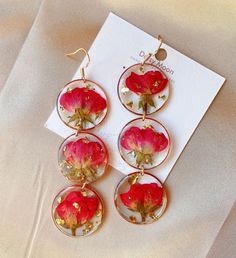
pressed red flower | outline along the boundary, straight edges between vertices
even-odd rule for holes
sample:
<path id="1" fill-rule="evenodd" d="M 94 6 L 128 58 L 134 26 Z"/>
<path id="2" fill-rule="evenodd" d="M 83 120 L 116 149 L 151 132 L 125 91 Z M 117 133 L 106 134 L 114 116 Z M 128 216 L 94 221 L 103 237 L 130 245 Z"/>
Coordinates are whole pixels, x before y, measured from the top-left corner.
<path id="1" fill-rule="evenodd" d="M 163 90 L 164 90 L 168 82 L 168 78 L 167 80 L 160 71 L 149 71 L 144 74 L 136 74 L 135 72 L 131 72 L 130 76 L 126 78 L 125 84 L 129 90 L 139 95 L 140 96 L 140 100 L 138 104 L 138 107 L 143 109 L 143 111 L 147 112 L 147 110 L 148 106 L 155 107 L 155 104 L 152 97 L 155 94 L 159 93 Z"/>
<path id="2" fill-rule="evenodd" d="M 63 222 L 61 225 L 72 230 L 72 234 L 75 235 L 76 231 L 76 229 L 89 221 L 95 214 L 98 209 L 99 203 L 99 199 L 95 196 L 93 197 L 83 196 L 81 192 L 79 191 L 73 191 L 68 194 L 61 203 L 57 206 L 56 211 L 59 217 Z"/>
<path id="3" fill-rule="evenodd" d="M 120 194 L 120 196 L 121 200 L 126 207 L 133 211 L 138 212 L 140 213 L 143 222 L 145 221 L 147 216 L 150 215 L 150 216 L 161 206 L 163 197 L 163 188 L 158 186 L 156 183 L 145 184 L 135 183 L 136 184 L 131 184 L 129 191 L 125 193 Z"/>
<path id="4" fill-rule="evenodd" d="M 106 108 L 106 100 L 99 94 L 93 90 L 85 87 L 83 88 L 75 88 L 66 92 L 66 93 L 62 94 L 61 98 L 60 99 L 60 105 L 64 107 L 67 111 L 71 112 L 75 112 L 77 109 L 81 109 L 85 110 L 88 114 L 94 114 L 98 113 L 102 111 Z"/>
<path id="5" fill-rule="evenodd" d="M 168 140 L 166 137 L 163 133 L 155 132 L 152 127 L 141 128 L 133 126 L 124 132 L 121 138 L 120 143 L 122 147 L 129 151 L 133 152 L 136 158 L 136 162 L 138 166 L 143 162 L 147 164 L 152 163 L 153 156 L 155 153 L 163 151 L 168 145 Z"/>
<path id="6" fill-rule="evenodd" d="M 149 71 L 144 74 L 139 75 L 133 72 L 132 71 L 130 75 L 126 80 L 126 85 L 129 89 L 137 94 L 149 94 L 151 95 L 156 94 L 162 91 L 166 86 L 168 82 L 168 79 L 164 78 L 161 72 L 157 71 Z"/>
<path id="7" fill-rule="evenodd" d="M 70 165 L 70 169 L 68 173 L 68 177 L 73 180 L 77 180 L 81 181 L 88 180 L 96 176 L 96 171 L 100 165 L 105 164 L 106 160 L 106 152 L 102 146 L 99 142 L 90 141 L 86 138 L 82 138 L 76 141 L 72 141 L 66 144 L 63 150 L 63 154 L 66 165 Z"/>
<path id="8" fill-rule="evenodd" d="M 85 87 L 83 88 L 75 88 L 71 90 L 68 91 L 61 96 L 59 101 L 61 106 L 66 110 L 75 114 L 73 114 L 67 118 L 69 118 L 69 123 L 74 122 L 76 127 L 82 127 L 83 129 L 84 123 L 89 122 L 93 124 L 96 119 L 100 116 L 107 106 L 106 100 L 99 94 L 93 90 Z"/>

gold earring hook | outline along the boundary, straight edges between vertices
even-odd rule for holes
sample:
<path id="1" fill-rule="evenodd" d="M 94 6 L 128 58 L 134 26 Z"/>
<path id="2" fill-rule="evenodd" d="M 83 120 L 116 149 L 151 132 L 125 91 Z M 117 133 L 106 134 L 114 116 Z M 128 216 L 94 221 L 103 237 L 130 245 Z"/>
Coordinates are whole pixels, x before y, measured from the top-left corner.
<path id="1" fill-rule="evenodd" d="M 149 60 L 151 56 L 155 55 L 159 50 L 163 42 L 163 40 L 161 36 L 159 35 L 158 34 L 157 39 L 159 43 L 159 45 L 157 49 L 154 53 L 155 54 L 150 53 L 145 56 L 143 61 L 141 62 L 141 66 L 142 66 Z"/>
<path id="2" fill-rule="evenodd" d="M 159 42 L 160 42 L 158 47 L 154 54 L 154 55 L 157 54 L 157 53 L 161 47 L 161 46 L 163 42 L 163 38 L 159 35 L 158 34 L 157 39 Z"/>
<path id="3" fill-rule="evenodd" d="M 87 51 L 83 48 L 80 48 L 71 53 L 66 54 L 66 56 L 70 56 L 69 57 L 74 55 L 81 51 L 84 52 L 88 59 L 88 61 L 85 66 L 81 67 L 80 70 L 81 78 L 85 81 L 86 81 L 85 76 L 85 68 L 87 68 L 90 62 L 90 57 Z"/>

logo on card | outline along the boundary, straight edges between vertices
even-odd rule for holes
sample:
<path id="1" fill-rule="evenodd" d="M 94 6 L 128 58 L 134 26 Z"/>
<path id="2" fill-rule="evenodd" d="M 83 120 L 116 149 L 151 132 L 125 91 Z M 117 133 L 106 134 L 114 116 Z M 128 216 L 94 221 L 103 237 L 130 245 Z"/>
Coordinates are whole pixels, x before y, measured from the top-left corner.
<path id="1" fill-rule="evenodd" d="M 172 75 L 174 74 L 174 70 L 172 69 L 166 65 L 165 65 L 163 61 L 156 60 L 155 58 L 151 57 L 150 58 L 148 61 L 148 63 L 152 64 L 158 67 L 165 72 Z M 142 57 L 143 58 L 146 54 L 142 49 L 139 53 L 139 57 Z"/>

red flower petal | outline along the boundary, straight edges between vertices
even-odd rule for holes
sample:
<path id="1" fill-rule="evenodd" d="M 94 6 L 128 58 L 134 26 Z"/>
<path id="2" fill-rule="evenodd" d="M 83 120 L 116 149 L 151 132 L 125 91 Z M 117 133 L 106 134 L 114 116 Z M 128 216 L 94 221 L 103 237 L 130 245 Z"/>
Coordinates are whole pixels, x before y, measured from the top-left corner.
<path id="1" fill-rule="evenodd" d="M 99 202 L 97 198 L 98 197 L 84 197 L 83 200 L 79 201 L 78 203 L 80 208 L 78 213 L 77 214 L 77 220 L 82 224 L 90 220 L 95 214 L 98 208 Z"/>
<path id="2" fill-rule="evenodd" d="M 145 209 L 149 209 L 150 211 L 161 205 L 163 196 L 163 188 L 158 186 L 156 183 L 152 183 L 150 184 L 144 184 L 143 186 L 143 190 L 145 194 L 144 195 L 144 207 Z"/>
<path id="3" fill-rule="evenodd" d="M 128 150 L 134 150 L 139 146 L 139 142 L 142 138 L 141 132 L 140 128 L 134 126 L 132 127 L 131 127 L 127 130 L 124 133 L 121 138 L 120 142 L 122 147 L 123 147 Z"/>
<path id="4" fill-rule="evenodd" d="M 65 200 L 66 201 L 61 202 L 57 207 L 56 210 L 58 214 L 61 219 L 65 220 L 70 217 L 75 217 L 76 219 L 77 214 L 77 210 L 73 205 L 73 203 Z"/>
<path id="5" fill-rule="evenodd" d="M 99 165 L 103 164 L 105 162 L 106 154 L 102 146 L 99 142 L 91 142 L 87 139 L 86 138 L 82 138 L 74 142 L 70 142 L 66 144 L 63 154 L 66 161 L 70 164 L 75 166 L 76 167 L 80 167 L 85 166 L 95 168 Z"/>
<path id="6" fill-rule="evenodd" d="M 154 154 L 155 152 L 159 152 L 165 149 L 168 145 L 168 140 L 164 134 L 162 133 L 155 132 L 152 128 L 143 128 L 141 129 L 137 127 L 131 127 L 125 131 L 122 136 L 120 142 L 122 147 L 128 150 L 132 150 L 141 152 L 144 154 Z"/>
<path id="7" fill-rule="evenodd" d="M 164 134 L 162 133 L 156 133 L 156 135 L 154 139 L 153 138 L 153 143 L 155 147 L 155 151 L 158 152 L 160 152 L 164 150 L 168 145 L 168 140 Z"/>
<path id="8" fill-rule="evenodd" d="M 85 88 L 75 88 L 63 94 L 60 98 L 60 105 L 64 107 L 67 111 L 72 112 L 76 112 L 76 110 L 81 109 L 87 114 L 96 114 L 102 112 L 106 107 L 107 106 L 106 101 L 102 96 L 93 90 L 92 90 Z"/>
<path id="9" fill-rule="evenodd" d="M 139 140 L 138 138 L 139 146 L 141 146 L 142 153 L 147 154 L 152 154 L 156 152 L 155 147 L 153 143 L 153 142 L 155 139 L 157 133 L 151 128 L 140 129 L 142 136 Z"/>
<path id="10" fill-rule="evenodd" d="M 157 71 L 149 71 L 142 75 L 139 75 L 133 72 L 131 72 L 130 76 L 126 78 L 126 82 L 125 80 L 126 85 L 129 89 L 137 94 L 155 94 L 161 92 L 166 86 L 169 80 L 164 78 L 161 72 Z"/>
<path id="11" fill-rule="evenodd" d="M 100 143 L 96 142 L 90 142 L 88 148 L 89 148 L 88 153 L 89 151 L 88 156 L 89 154 L 92 158 L 91 163 L 91 167 L 94 168 L 95 168 L 99 165 L 103 164 L 105 161 L 105 157 L 106 155 L 103 148 L 102 147 Z"/>
<path id="12" fill-rule="evenodd" d="M 71 202 L 76 202 L 80 200 L 81 199 L 83 199 L 83 196 L 81 192 L 77 191 L 73 191 L 71 192 L 66 196 L 65 200 Z"/>
<path id="13" fill-rule="evenodd" d="M 120 195 L 121 200 L 125 206 L 134 211 L 142 212 L 144 214 L 148 214 L 154 211 L 161 205 L 163 197 L 163 188 L 158 186 L 156 183 L 145 184 L 141 184 L 137 183 L 131 185 L 129 191 Z"/>
<path id="14" fill-rule="evenodd" d="M 92 198 L 92 196 L 87 202 L 88 214 L 87 219 L 90 220 L 94 215 L 98 208 L 99 202 L 100 201 L 96 198 Z"/>
<path id="15" fill-rule="evenodd" d="M 83 92 L 84 92 L 83 88 L 74 88 L 74 89 L 63 94 L 60 98 L 60 105 L 64 107 L 67 110 L 71 112 L 75 112 L 75 110 L 82 107 L 83 103 L 82 104 L 83 98 Z"/>
<path id="16" fill-rule="evenodd" d="M 88 99 L 89 101 L 85 104 L 89 105 L 89 109 L 90 109 L 89 113 L 98 113 L 102 111 L 106 108 L 107 104 L 106 105 L 106 100 L 102 97 L 96 92 L 93 90 L 89 90 L 88 93 Z"/>
<path id="17" fill-rule="evenodd" d="M 75 227 L 85 223 L 91 219 L 95 214 L 97 210 L 99 205 L 99 201 L 97 197 L 96 196 L 92 197 L 83 196 L 80 191 L 72 191 L 74 192 L 69 193 L 63 201 L 57 206 L 56 211 L 59 217 L 64 220 L 66 226 L 73 227 Z"/>
<path id="18" fill-rule="evenodd" d="M 142 187 L 142 185 L 137 183 L 138 184 L 132 184 L 130 187 L 129 191 L 125 193 L 121 194 L 120 195 L 121 200 L 125 206 L 126 206 L 130 209 L 134 211 L 138 211 L 138 207 L 139 209 L 140 205 L 143 205 L 144 201 L 144 193 Z"/>
<path id="19" fill-rule="evenodd" d="M 147 93 L 149 90 L 146 83 L 145 82 L 145 77 L 144 79 L 143 75 L 139 75 L 133 72 L 131 72 L 130 76 L 126 78 L 126 81 L 125 81 L 127 88 L 128 88 L 132 91 L 138 94 L 147 94 Z"/>

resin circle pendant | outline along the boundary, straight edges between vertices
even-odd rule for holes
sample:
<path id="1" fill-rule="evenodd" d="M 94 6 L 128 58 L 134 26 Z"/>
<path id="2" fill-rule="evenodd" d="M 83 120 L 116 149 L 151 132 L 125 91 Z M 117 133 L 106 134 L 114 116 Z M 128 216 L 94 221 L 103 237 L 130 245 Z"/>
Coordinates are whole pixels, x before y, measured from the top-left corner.
<path id="1" fill-rule="evenodd" d="M 166 208 L 167 204 L 167 196 L 164 188 L 161 182 L 154 176 L 146 172 L 142 176 L 140 172 L 135 172 L 124 177 L 119 183 L 116 188 L 115 193 L 114 200 L 116 208 L 122 217 L 129 222 L 136 224 L 148 224 L 153 222 L 159 219 L 164 212 Z"/>
<path id="2" fill-rule="evenodd" d="M 138 63 L 126 69 L 122 74 L 119 80 L 118 85 L 118 95 L 120 100 L 124 107 L 133 113 L 140 115 L 146 113 L 147 115 L 155 112 L 161 108 L 166 102 L 169 96 L 169 81 L 165 74 L 157 67 L 153 65 L 149 64 L 144 64 Z"/>
<path id="3" fill-rule="evenodd" d="M 132 167 L 137 168 L 151 169 L 161 164 L 167 157 L 169 153 L 170 149 L 170 139 L 169 134 L 165 127 L 162 124 L 155 120 L 150 118 L 146 118 L 143 120 L 142 118 L 138 118 L 131 121 L 123 127 L 118 139 L 118 146 L 120 154 L 124 161 Z"/>
<path id="4" fill-rule="evenodd" d="M 102 140 L 93 134 L 84 132 L 80 132 L 80 133 L 72 135 L 65 139 L 59 148 L 58 157 L 59 166 L 63 174 L 67 179 L 77 183 L 83 184 L 85 183 L 87 184 L 95 181 L 103 175 L 106 169 L 108 162 L 108 153 L 105 145 Z"/>
<path id="5" fill-rule="evenodd" d="M 55 198 L 53 202 L 52 209 L 52 216 L 55 224 L 60 231 L 69 236 L 77 237 L 78 236 L 87 236 L 91 234 L 96 231 L 102 222 L 104 213 L 103 206 L 101 199 L 97 193 L 90 187 L 87 186 L 83 187 L 78 185 L 74 185 L 66 188 L 59 192 Z"/>
<path id="6" fill-rule="evenodd" d="M 57 99 L 57 110 L 60 118 L 65 124 L 73 129 L 78 130 L 85 130 L 92 129 L 103 121 L 107 113 L 107 98 L 105 93 L 100 86 L 96 83 L 92 81 L 80 79 L 69 82 L 62 90 L 59 95 Z"/>

